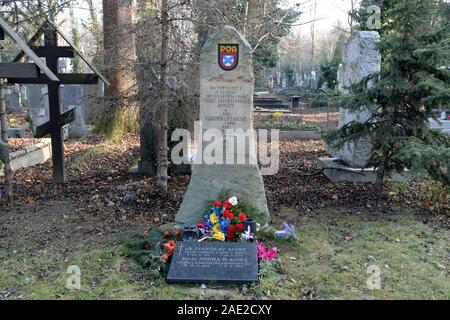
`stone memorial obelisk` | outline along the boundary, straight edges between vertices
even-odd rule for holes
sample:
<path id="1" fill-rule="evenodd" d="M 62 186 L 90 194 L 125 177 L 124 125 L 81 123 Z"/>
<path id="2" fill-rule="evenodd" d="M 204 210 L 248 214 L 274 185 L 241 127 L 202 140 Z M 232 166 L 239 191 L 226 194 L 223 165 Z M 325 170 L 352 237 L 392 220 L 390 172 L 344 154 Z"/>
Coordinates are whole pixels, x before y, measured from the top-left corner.
<path id="1" fill-rule="evenodd" d="M 359 82 L 365 77 L 369 75 L 380 71 L 381 65 L 381 52 L 376 48 L 376 44 L 379 40 L 379 34 L 375 31 L 361 31 L 353 33 L 346 45 L 343 58 L 343 66 L 339 71 L 339 90 L 344 93 L 348 93 L 348 87 Z M 369 157 L 369 153 L 371 148 L 370 143 L 367 139 L 359 139 L 357 141 L 346 143 L 342 149 L 336 150 L 329 147 L 327 151 L 335 157 L 343 160 L 353 167 L 360 168 L 364 167 Z M 339 121 L 338 126 L 339 128 L 352 121 L 363 122 L 369 118 L 369 112 L 362 108 L 356 112 L 352 112 L 341 108 L 339 111 Z"/>
<path id="2" fill-rule="evenodd" d="M 209 38 L 202 48 L 200 55 L 200 110 L 201 136 L 196 137 L 198 148 L 196 158 L 192 168 L 191 180 L 175 220 L 179 224 L 195 224 L 202 221 L 208 205 L 224 191 L 245 201 L 254 207 L 254 212 L 248 212 L 249 216 L 254 218 L 262 226 L 267 225 L 269 216 L 262 176 L 257 164 L 254 136 L 252 131 L 253 127 L 253 91 L 254 82 L 252 62 L 251 46 L 236 29 L 230 26 L 224 26 Z M 214 147 L 222 142 L 220 136 L 223 136 L 223 147 Z M 220 162 L 211 161 L 210 153 Z M 216 134 L 211 138 L 212 133 Z"/>

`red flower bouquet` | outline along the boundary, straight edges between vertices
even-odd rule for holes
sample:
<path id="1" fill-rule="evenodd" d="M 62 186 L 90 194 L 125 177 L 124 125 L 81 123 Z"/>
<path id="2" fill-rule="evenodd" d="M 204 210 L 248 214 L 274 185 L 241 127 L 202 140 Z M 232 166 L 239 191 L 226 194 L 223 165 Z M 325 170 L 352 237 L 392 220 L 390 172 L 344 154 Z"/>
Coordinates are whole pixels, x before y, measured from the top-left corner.
<path id="1" fill-rule="evenodd" d="M 204 221 L 198 223 L 197 226 L 201 234 L 205 238 L 211 238 L 222 241 L 229 240 L 236 240 L 240 234 L 244 231 L 244 222 L 247 218 L 247 215 L 239 208 L 237 197 L 232 197 L 224 201 L 213 201 L 213 205 L 204 217 Z"/>

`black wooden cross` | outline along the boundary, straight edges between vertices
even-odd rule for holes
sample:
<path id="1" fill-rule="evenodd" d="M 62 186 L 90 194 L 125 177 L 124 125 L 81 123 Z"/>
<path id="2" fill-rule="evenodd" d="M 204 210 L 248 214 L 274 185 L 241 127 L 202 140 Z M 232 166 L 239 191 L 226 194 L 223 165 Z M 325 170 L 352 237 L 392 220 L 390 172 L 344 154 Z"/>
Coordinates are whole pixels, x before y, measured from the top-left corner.
<path id="1" fill-rule="evenodd" d="M 72 109 L 62 114 L 59 93 L 60 84 L 97 84 L 100 78 L 95 74 L 71 74 L 59 73 L 58 66 L 58 59 L 64 57 L 73 58 L 76 49 L 70 46 L 58 46 L 57 43 L 58 30 L 47 24 L 44 36 L 44 46 L 39 46 L 31 47 L 38 57 L 45 57 L 47 67 L 60 79 L 59 83 L 48 78 L 45 74 L 41 73 L 35 78 L 31 73 L 30 77 L 16 76 L 12 75 L 7 77 L 7 82 L 11 84 L 46 84 L 48 88 L 48 94 L 50 114 L 50 120 L 36 128 L 36 137 L 40 138 L 48 134 L 51 135 L 53 170 L 53 181 L 56 183 L 65 183 L 66 179 L 64 161 L 63 126 L 71 122 L 75 119 L 75 110 Z M 18 73 L 19 69 L 15 71 Z"/>

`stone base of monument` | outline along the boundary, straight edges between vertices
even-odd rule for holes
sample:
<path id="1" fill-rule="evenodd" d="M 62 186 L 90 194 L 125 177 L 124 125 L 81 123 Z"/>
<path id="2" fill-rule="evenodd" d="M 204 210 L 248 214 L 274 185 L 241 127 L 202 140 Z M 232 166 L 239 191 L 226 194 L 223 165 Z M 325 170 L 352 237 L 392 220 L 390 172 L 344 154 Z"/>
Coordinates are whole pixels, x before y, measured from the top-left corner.
<path id="1" fill-rule="evenodd" d="M 258 269 L 257 246 L 255 242 L 242 243 L 234 242 L 209 242 L 187 241 L 180 241 L 175 250 L 170 266 L 167 278 L 168 283 L 197 283 L 238 284 L 253 282 L 258 281 Z"/>
<path id="2" fill-rule="evenodd" d="M 376 171 L 372 168 L 360 169 L 362 168 L 353 168 L 339 163 L 337 158 L 319 158 L 317 166 L 319 169 L 323 169 L 324 173 L 330 181 L 335 182 L 349 181 L 352 182 L 376 182 Z M 394 173 L 387 177 L 386 179 L 396 181 L 404 182 L 409 181 L 411 177 L 411 173 L 409 170 L 405 170 L 402 174 Z"/>
<path id="3" fill-rule="evenodd" d="M 252 207 L 251 216 L 262 226 L 267 225 L 269 218 L 269 213 L 267 205 L 263 181 L 260 171 L 257 165 L 216 165 L 192 165 L 193 171 L 189 185 L 180 208 L 175 218 L 176 223 L 194 225 L 203 220 L 204 211 L 210 202 L 215 200 L 218 196 L 224 192 L 231 192 L 230 196 L 235 196 L 239 199 L 245 199 Z"/>

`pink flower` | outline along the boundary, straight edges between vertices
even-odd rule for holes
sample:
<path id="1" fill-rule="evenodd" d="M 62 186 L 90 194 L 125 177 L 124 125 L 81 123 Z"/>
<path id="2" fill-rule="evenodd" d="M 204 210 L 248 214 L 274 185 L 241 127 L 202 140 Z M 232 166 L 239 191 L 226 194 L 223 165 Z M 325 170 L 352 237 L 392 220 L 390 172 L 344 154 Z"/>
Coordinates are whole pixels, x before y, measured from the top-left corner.
<path id="1" fill-rule="evenodd" d="M 266 261 L 264 260 L 271 261 L 276 258 L 277 258 L 278 250 L 276 247 L 271 248 L 268 251 L 260 241 L 257 246 L 257 250 L 258 258 L 260 261 Z"/>

